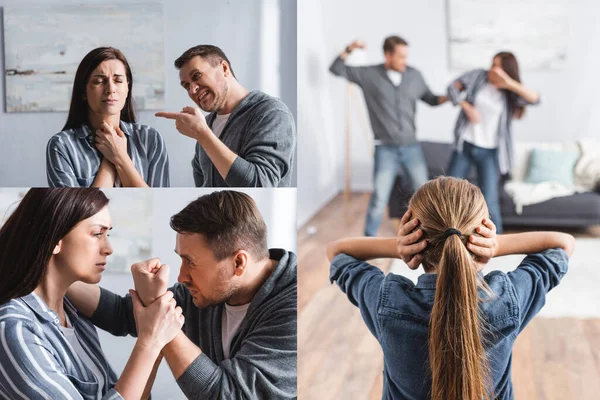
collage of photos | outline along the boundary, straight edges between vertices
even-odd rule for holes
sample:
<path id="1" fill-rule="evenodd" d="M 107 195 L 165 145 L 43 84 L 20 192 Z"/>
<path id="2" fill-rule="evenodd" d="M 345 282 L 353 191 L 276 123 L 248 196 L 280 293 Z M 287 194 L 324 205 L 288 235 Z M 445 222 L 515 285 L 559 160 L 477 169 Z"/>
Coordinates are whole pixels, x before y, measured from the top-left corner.
<path id="1" fill-rule="evenodd" d="M 162 0 L 0 0 L 0 240 L 0 400 L 181 400 L 185 399 L 420 400 L 593 400 L 600 394 L 600 265 L 596 255 L 600 246 L 600 114 L 595 112 L 595 88 L 600 86 L 600 58 L 591 47 L 600 36 L 600 4 L 581 0 L 526 0 L 504 3 L 491 0 L 371 0 L 184 0 L 173 3 Z"/>

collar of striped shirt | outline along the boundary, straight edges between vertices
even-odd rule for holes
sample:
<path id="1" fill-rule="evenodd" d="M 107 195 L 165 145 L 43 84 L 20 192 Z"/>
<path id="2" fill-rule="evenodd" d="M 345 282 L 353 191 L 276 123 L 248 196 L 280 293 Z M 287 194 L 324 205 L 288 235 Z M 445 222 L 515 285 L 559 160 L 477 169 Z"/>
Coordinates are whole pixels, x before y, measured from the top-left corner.
<path id="1" fill-rule="evenodd" d="M 60 321 L 56 312 L 49 308 L 45 302 L 41 298 L 41 297 L 34 292 L 22 297 L 23 300 L 31 310 L 43 320 L 59 326 L 60 325 Z M 64 307 L 66 312 L 68 312 L 72 325 L 74 325 L 78 317 L 76 310 L 66 297 L 64 299 Z"/>
<path id="2" fill-rule="evenodd" d="M 74 130 L 78 138 L 83 139 L 84 139 L 90 136 L 91 135 L 92 137 L 94 133 L 92 129 L 92 127 L 86 124 L 83 124 L 81 129 L 76 129 Z M 119 124 L 120 128 L 124 133 L 126 136 L 131 137 L 132 133 L 128 124 L 120 120 Z"/>

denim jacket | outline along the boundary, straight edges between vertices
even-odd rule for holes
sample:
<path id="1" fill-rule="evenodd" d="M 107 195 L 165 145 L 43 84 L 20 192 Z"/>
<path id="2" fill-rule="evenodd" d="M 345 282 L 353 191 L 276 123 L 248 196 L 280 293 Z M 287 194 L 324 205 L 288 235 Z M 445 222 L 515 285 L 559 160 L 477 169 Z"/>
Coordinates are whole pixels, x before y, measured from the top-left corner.
<path id="1" fill-rule="evenodd" d="M 352 303 L 358 307 L 367 326 L 380 343 L 384 356 L 384 372 L 383 399 L 424 399 L 430 397 L 431 375 L 428 358 L 428 325 L 434 301 L 437 274 L 424 274 L 419 277 L 416 285 L 406 277 L 393 274 L 385 275 L 379 268 L 345 254 L 339 254 L 333 259 L 330 270 L 330 281 L 336 282 Z M 546 293 L 558 284 L 568 269 L 568 257 L 562 249 L 551 249 L 540 253 L 528 255 L 514 271 L 507 273 L 493 271 L 483 277 L 493 292 L 493 298 L 481 303 L 480 307 L 489 331 L 484 337 L 484 345 L 494 386 L 495 399 L 514 399 L 511 376 L 512 347 L 517 336 L 544 305 Z"/>

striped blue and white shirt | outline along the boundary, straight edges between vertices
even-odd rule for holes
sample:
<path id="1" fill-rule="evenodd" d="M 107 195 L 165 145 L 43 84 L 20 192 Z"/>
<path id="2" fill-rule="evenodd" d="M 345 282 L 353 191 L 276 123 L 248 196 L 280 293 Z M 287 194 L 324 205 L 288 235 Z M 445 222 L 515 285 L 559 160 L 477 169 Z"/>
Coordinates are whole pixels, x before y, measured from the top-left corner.
<path id="1" fill-rule="evenodd" d="M 512 135 L 512 109 L 510 108 L 508 96 L 505 95 L 504 104 L 498 127 L 498 154 L 499 168 L 502 174 L 506 174 L 510 172 L 513 166 L 514 155 Z M 488 71 L 483 69 L 476 69 L 465 73 L 450 84 L 447 89 L 448 98 L 454 105 L 458 105 L 461 101 L 461 94 L 453 83 L 459 81 L 463 86 L 464 100 L 474 105 L 476 95 L 481 88 L 488 82 Z M 454 145 L 457 151 L 462 152 L 463 139 L 463 135 L 469 123 L 468 118 L 462 108 L 457 119 L 454 131 L 455 141 Z M 520 96 L 517 101 L 517 106 L 523 106 L 531 104 L 539 104 L 540 99 L 535 103 L 529 103 Z"/>
<path id="2" fill-rule="evenodd" d="M 94 144 L 94 134 L 91 128 L 85 124 L 77 128 L 62 131 L 52 136 L 47 144 L 46 159 L 47 178 L 49 187 L 88 187 L 92 185 L 101 163 L 103 156 L 101 152 L 97 150 Z M 150 187 L 169 187 L 169 163 L 167 150 L 163 138 L 157 130 L 148 126 L 120 121 L 120 127 L 127 138 L 127 151 L 136 169 Z M 121 186 L 118 176 L 114 186 Z"/>
<path id="3" fill-rule="evenodd" d="M 50 400 L 63 399 L 98 399 L 98 381 L 92 371 L 81 359 L 62 333 L 58 316 L 54 311 L 49 308 L 39 296 L 32 292 L 26 296 L 12 300 L 0 306 L 0 399 L 46 399 Z M 70 302 L 65 297 L 64 307 L 81 345 L 104 377 L 104 386 L 101 391 L 103 400 L 124 399 L 114 388 L 117 378 L 107 361 L 102 351 L 96 330 L 89 320 L 79 316 Z"/>

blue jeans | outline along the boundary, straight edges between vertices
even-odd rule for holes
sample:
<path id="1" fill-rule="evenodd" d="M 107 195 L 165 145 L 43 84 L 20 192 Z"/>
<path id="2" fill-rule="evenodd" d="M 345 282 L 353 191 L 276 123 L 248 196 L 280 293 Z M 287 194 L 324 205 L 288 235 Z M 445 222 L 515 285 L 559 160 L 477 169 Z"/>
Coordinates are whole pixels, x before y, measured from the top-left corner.
<path id="1" fill-rule="evenodd" d="M 455 150 L 452 155 L 447 175 L 462 178 L 466 177 L 473 163 L 475 165 L 477 173 L 478 185 L 482 192 L 488 207 L 491 219 L 497 227 L 497 233 L 502 233 L 502 221 L 499 202 L 499 185 L 500 175 L 498 165 L 498 158 L 497 149 L 487 149 L 476 146 L 468 142 L 464 142 L 462 154 Z"/>
<path id="2" fill-rule="evenodd" d="M 370 199 L 366 219 L 365 236 L 376 236 L 394 184 L 395 179 L 400 168 L 403 168 L 410 181 L 413 192 L 428 180 L 428 172 L 424 156 L 419 143 L 408 145 L 376 145 L 375 150 L 373 181 L 373 192 Z"/>

